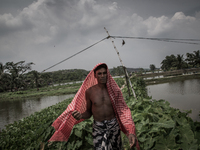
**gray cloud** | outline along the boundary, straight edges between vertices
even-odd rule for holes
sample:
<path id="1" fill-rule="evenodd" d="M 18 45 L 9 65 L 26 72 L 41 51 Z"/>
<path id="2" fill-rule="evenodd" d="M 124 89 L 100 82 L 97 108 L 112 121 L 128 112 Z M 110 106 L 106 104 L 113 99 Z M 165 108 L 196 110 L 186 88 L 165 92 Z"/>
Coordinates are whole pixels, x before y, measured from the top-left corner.
<path id="1" fill-rule="evenodd" d="M 111 35 L 130 36 L 156 37 L 173 38 L 195 38 L 200 39 L 200 33 L 199 29 L 200 23 L 200 11 L 197 10 L 195 4 L 178 6 L 178 2 L 171 3 L 163 0 L 163 4 L 155 0 L 154 5 L 148 1 L 124 1 L 124 4 L 120 1 L 78 0 L 73 1 L 57 0 L 38 0 L 23 8 L 18 14 L 14 15 L 11 13 L 4 13 L 0 14 L 0 61 L 4 63 L 11 61 L 19 61 L 24 60 L 27 62 L 34 62 L 36 65 L 32 68 L 41 71 L 102 39 L 107 36 L 104 27 L 106 27 Z M 154 64 L 160 68 L 160 63 L 166 55 L 177 54 L 185 54 L 199 49 L 199 45 L 195 45 L 139 40 L 124 39 L 127 43 L 122 47 L 121 45 L 122 39 L 115 39 L 115 43 L 120 52 L 122 58 L 126 67 L 143 67 L 148 68 L 150 64 Z M 77 68 L 92 69 L 95 64 L 99 62 L 106 62 L 111 67 L 121 65 L 109 39 L 104 41 L 71 59 L 53 68 L 52 70 L 66 69 L 71 68 Z M 173 10 L 167 11 L 170 7 Z M 197 4 L 197 1 L 192 1 Z M 154 9 L 154 7 L 159 9 Z"/>

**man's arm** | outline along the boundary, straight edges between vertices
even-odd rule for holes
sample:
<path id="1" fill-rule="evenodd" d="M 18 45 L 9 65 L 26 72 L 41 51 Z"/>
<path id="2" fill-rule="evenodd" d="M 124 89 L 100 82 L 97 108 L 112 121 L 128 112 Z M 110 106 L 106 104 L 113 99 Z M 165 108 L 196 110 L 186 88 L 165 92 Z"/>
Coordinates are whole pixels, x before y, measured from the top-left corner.
<path id="1" fill-rule="evenodd" d="M 84 119 L 89 119 L 92 115 L 91 109 L 92 105 L 92 103 L 90 99 L 89 98 L 89 90 L 86 90 L 85 95 L 86 99 L 86 103 L 87 107 L 85 112 L 81 114 L 81 113 L 76 110 L 72 112 L 72 116 L 77 120 Z"/>
<path id="2" fill-rule="evenodd" d="M 135 134 L 135 125 L 132 118 L 130 109 L 127 105 L 123 98 L 123 96 L 121 92 L 121 90 L 119 90 L 118 93 L 118 100 L 117 102 L 119 103 L 115 104 L 119 107 L 117 107 L 119 111 L 120 108 L 120 111 L 118 112 L 124 112 L 122 113 L 118 113 L 119 117 L 122 118 L 124 119 L 122 120 L 127 120 L 125 122 L 127 123 L 125 124 L 124 125 L 124 126 L 126 130 L 128 136 L 130 147 L 132 147 L 136 146 L 136 142 L 137 142 Z M 123 125 L 123 122 L 122 123 Z"/>

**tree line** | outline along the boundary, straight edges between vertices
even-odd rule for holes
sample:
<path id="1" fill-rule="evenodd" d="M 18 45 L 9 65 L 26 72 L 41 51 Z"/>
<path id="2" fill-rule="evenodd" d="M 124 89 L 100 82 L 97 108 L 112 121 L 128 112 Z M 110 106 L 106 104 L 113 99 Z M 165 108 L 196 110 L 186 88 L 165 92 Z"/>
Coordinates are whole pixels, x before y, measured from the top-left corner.
<path id="1" fill-rule="evenodd" d="M 184 60 L 184 55 L 182 55 L 178 54 L 177 56 L 173 55 L 173 54 L 169 56 L 166 56 L 164 60 L 161 63 L 161 69 L 164 70 L 168 71 L 169 70 L 173 69 L 177 70 L 182 69 L 194 67 L 200 67 L 200 51 L 198 50 L 199 51 L 195 51 L 192 53 L 186 53 L 186 57 Z"/>
<path id="2" fill-rule="evenodd" d="M 32 70 L 32 65 L 35 64 L 31 62 L 29 63 L 25 63 L 25 61 L 21 61 L 16 63 L 12 62 L 8 62 L 4 65 L 0 61 L 0 92 L 9 91 L 16 91 L 20 90 L 33 88 L 37 88 L 54 84 L 64 83 L 67 82 L 80 81 L 84 80 L 87 75 L 90 72 L 82 69 L 58 70 L 60 71 L 47 72 L 41 73 L 35 70 Z"/>
<path id="3" fill-rule="evenodd" d="M 6 91 L 10 91 L 22 89 L 37 88 L 57 83 L 63 83 L 77 81 L 83 81 L 89 72 L 85 70 L 81 69 L 60 70 L 58 71 L 40 73 L 37 71 L 32 69 L 33 62 L 25 63 L 25 61 L 20 61 L 16 63 L 12 62 L 8 62 L 4 65 L 0 61 L 0 92 Z M 165 71 L 167 71 L 173 69 L 182 69 L 194 67 L 200 67 L 200 54 L 199 50 L 197 51 L 192 52 L 194 53 L 188 53 L 186 54 L 187 58 L 185 59 L 184 59 L 183 55 L 178 54 L 177 56 L 173 55 L 167 56 L 165 58 L 161 63 L 161 69 Z M 109 69 L 112 76 L 119 76 L 124 75 L 124 70 L 122 66 L 117 66 L 119 67 L 114 67 L 111 69 Z M 155 65 L 151 64 L 150 65 L 150 70 L 153 71 L 156 69 Z M 127 68 L 128 73 L 131 73 L 133 70 L 133 68 Z M 134 70 L 136 72 L 145 69 L 139 68 L 138 68 Z"/>
<path id="4" fill-rule="evenodd" d="M 200 67 L 200 50 L 196 51 L 193 51 L 193 53 L 186 53 L 186 58 L 184 58 L 184 55 L 180 55 L 179 53 L 176 57 L 174 54 L 169 55 L 171 56 L 166 56 L 164 60 L 161 63 L 161 69 L 164 71 L 174 70 L 185 69 L 189 68 Z M 150 64 L 150 69 L 152 72 L 156 70 L 156 68 L 154 64 Z"/>

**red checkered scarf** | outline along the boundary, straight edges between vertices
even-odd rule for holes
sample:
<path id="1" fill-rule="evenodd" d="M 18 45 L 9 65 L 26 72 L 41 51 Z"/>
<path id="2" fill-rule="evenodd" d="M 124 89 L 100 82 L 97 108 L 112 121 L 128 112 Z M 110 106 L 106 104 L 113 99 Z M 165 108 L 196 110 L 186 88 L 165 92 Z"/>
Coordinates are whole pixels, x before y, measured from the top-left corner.
<path id="1" fill-rule="evenodd" d="M 98 63 L 88 75 L 84 81 L 82 85 L 72 101 L 68 106 L 66 110 L 56 119 L 52 125 L 55 129 L 56 130 L 52 137 L 51 137 L 49 141 L 67 141 L 70 135 L 72 129 L 75 124 L 79 123 L 84 120 L 82 119 L 78 121 L 71 115 L 74 110 L 76 110 L 82 113 L 86 111 L 86 106 L 85 91 L 92 86 L 98 84 L 97 80 L 94 76 L 94 70 L 95 68 L 104 63 Z M 136 135 L 135 132 L 135 127 L 134 123 L 132 119 L 131 112 L 124 100 L 120 89 L 110 74 L 108 68 L 107 71 L 107 84 L 106 82 L 108 92 L 115 112 L 118 121 L 121 129 L 126 135 L 132 134 Z M 136 146 L 138 150 L 140 149 L 139 146 L 138 141 L 136 145 Z"/>

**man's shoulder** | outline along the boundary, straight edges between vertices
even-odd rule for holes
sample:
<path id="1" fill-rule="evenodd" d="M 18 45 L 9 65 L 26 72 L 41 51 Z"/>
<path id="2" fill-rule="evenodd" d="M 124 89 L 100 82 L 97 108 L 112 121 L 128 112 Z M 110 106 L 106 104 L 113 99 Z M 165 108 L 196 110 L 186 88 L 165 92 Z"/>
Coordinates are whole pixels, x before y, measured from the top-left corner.
<path id="1" fill-rule="evenodd" d="M 86 93 L 90 93 L 97 88 L 97 85 L 94 85 L 92 86 L 86 90 Z"/>

